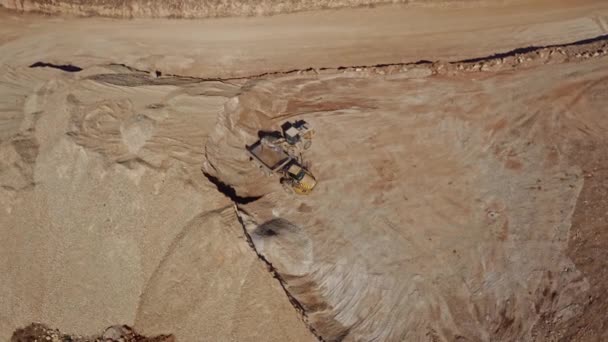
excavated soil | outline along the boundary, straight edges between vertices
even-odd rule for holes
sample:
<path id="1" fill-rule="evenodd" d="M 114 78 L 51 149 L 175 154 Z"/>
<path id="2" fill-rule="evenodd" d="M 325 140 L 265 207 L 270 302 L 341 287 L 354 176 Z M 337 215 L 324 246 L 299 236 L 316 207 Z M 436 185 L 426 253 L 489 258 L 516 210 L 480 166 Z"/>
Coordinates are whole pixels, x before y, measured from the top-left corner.
<path id="1" fill-rule="evenodd" d="M 529 341 L 600 341 L 608 339 L 604 313 L 608 310 L 606 261 L 608 248 L 608 135 L 608 50 L 605 2 L 590 1 L 481 3 L 477 6 L 403 6 L 300 13 L 260 18 L 230 18 L 202 21 L 81 19 L 0 12 L 0 240 L 0 338 L 97 339 L 107 326 L 126 323 L 142 334 L 166 341 Z M 252 163 L 243 147 L 256 141 L 260 130 L 276 129 L 284 120 L 305 119 L 317 130 L 312 147 L 304 155 L 319 183 L 308 198 L 286 194 L 275 176 L 267 176 Z M 146 340 L 128 328 L 114 329 L 108 339 Z M 75 335 L 66 335 L 42 325 L 23 326 L 39 321 Z M 366 25 L 350 20 L 364 14 Z"/>

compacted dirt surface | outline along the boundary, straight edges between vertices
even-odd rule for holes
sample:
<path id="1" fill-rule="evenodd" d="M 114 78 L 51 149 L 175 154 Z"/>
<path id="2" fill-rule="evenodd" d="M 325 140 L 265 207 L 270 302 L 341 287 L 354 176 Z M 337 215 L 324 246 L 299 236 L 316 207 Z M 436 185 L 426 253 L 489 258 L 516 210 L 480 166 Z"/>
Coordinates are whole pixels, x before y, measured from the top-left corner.
<path id="1" fill-rule="evenodd" d="M 204 18 L 211 17 L 245 16 L 268 15 L 320 9 L 329 9 L 370 6 L 395 3 L 410 3 L 410 0 L 334 0 L 330 1 L 322 0 L 209 0 L 205 1 L 187 0 L 176 1 L 150 0 L 50 0 L 0 0 L 0 4 L 8 8 L 24 11 L 31 11 L 56 14 L 74 14 L 82 16 L 101 16 L 131 18 L 136 17 Z M 474 0 L 462 0 L 453 2 L 432 0 L 419 0 L 415 3 L 422 5 L 460 5 L 474 2 Z"/>
<path id="2" fill-rule="evenodd" d="M 305 12 L 264 17 L 235 17 L 210 20 L 184 20 L 150 19 L 121 20 L 102 18 L 78 18 L 25 16 L 14 11 L 0 14 L 4 43 L 0 48 L 0 64 L 29 65 L 38 62 L 75 65 L 84 68 L 104 63 L 124 64 L 143 70 L 205 78 L 222 78 L 243 77 L 311 68 L 315 69 L 439 60 L 454 61 L 487 56 L 520 48 L 568 43 L 608 34 L 608 2 L 599 0 L 560 1 L 558 6 L 553 0 L 490 2 L 468 6 L 381 6 L 377 7 Z"/>
<path id="3" fill-rule="evenodd" d="M 608 46 L 605 1 L 433 3 L 318 11 L 264 17 L 193 20 L 73 18 L 0 10 L 0 252 L 0 339 L 18 341 L 582 341 L 607 341 L 608 181 Z M 259 131 L 278 129 L 285 120 L 305 119 L 317 130 L 311 148 L 303 155 L 319 183 L 309 197 L 284 193 L 277 175 L 267 176 L 251 160 L 244 147 L 257 141 Z M 32 2 L 1 3 L 60 13 L 68 3 L 86 14 L 87 2 Z M 216 14 L 128 13 L 120 16 L 223 16 L 252 14 L 218 7 Z M 100 11 L 92 1 L 89 14 L 116 15 Z M 345 1 L 335 6 L 364 4 Z"/>

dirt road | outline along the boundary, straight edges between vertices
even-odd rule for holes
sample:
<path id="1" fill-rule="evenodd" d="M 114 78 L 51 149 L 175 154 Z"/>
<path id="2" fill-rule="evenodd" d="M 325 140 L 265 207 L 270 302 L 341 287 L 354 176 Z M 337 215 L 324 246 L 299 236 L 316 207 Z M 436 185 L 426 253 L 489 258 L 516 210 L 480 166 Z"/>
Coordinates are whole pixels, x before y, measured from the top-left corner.
<path id="1" fill-rule="evenodd" d="M 558 6 L 554 1 L 541 1 L 488 2 L 462 7 L 380 6 L 376 8 L 345 9 L 338 11 L 317 11 L 267 17 L 229 18 L 210 20 L 149 20 L 141 19 L 128 21 L 92 18 L 67 19 L 1 14 L 2 28 L 12 40 L 0 45 L 0 63 L 27 65 L 40 61 L 86 67 L 101 63 L 119 63 L 146 70 L 159 70 L 164 73 L 204 77 L 234 77 L 297 69 L 400 63 L 424 60 L 457 60 L 484 56 L 532 45 L 546 45 L 571 42 L 607 34 L 608 3 L 600 0 L 560 1 Z"/>
<path id="2" fill-rule="evenodd" d="M 200 18 L 268 15 L 325 9 L 371 6 L 394 3 L 409 3 L 409 0 L 333 0 L 329 2 L 324 0 L 235 0 L 211 1 L 183 0 L 175 1 L 153 0 L 131 0 L 127 1 L 117 0 L 57 0 L 50 2 L 43 0 L 0 0 L 0 6 L 23 11 L 31 11 L 48 14 L 72 14 L 84 16 L 99 16 L 125 18 Z M 476 0 L 461 0 L 457 1 L 441 0 L 419 0 L 415 3 L 433 6 L 443 6 L 458 5 Z"/>

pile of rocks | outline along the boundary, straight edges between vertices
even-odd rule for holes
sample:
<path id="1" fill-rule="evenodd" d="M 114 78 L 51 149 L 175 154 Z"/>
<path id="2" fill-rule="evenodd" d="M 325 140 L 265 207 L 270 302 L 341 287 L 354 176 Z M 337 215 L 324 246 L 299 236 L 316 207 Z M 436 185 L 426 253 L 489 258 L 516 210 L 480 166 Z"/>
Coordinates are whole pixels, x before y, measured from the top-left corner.
<path id="1" fill-rule="evenodd" d="M 62 333 L 57 329 L 52 329 L 41 323 L 33 323 L 24 328 L 15 330 L 10 342 L 102 342 L 175 342 L 174 335 L 161 335 L 153 337 L 147 337 L 137 334 L 131 327 L 124 325 L 118 325 L 107 328 L 101 335 L 93 336 L 67 335 Z"/>

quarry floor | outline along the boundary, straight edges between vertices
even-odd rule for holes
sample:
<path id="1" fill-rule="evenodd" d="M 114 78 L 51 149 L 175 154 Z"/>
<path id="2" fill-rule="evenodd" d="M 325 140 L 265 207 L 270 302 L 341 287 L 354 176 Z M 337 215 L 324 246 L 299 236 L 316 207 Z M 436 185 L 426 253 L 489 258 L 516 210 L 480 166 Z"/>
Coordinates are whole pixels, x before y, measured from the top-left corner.
<path id="1" fill-rule="evenodd" d="M 391 6 L 306 12 L 263 17 L 194 20 L 81 18 L 0 11 L 0 253 L 0 339 L 8 339 L 14 330 L 36 320 L 74 334 L 94 334 L 113 324 L 129 324 L 145 335 L 174 334 L 178 341 L 373 341 L 425 340 L 434 341 L 596 341 L 608 338 L 602 314 L 606 309 L 608 222 L 608 111 L 608 4 L 603 1 L 480 2 L 475 6 Z M 307 157 L 320 184 L 309 198 L 284 194 L 276 177 L 266 177 L 249 161 L 244 146 L 255 141 L 257 132 L 295 118 L 308 120 L 318 132 Z M 233 190 L 242 201 L 218 190 L 218 181 Z"/>

